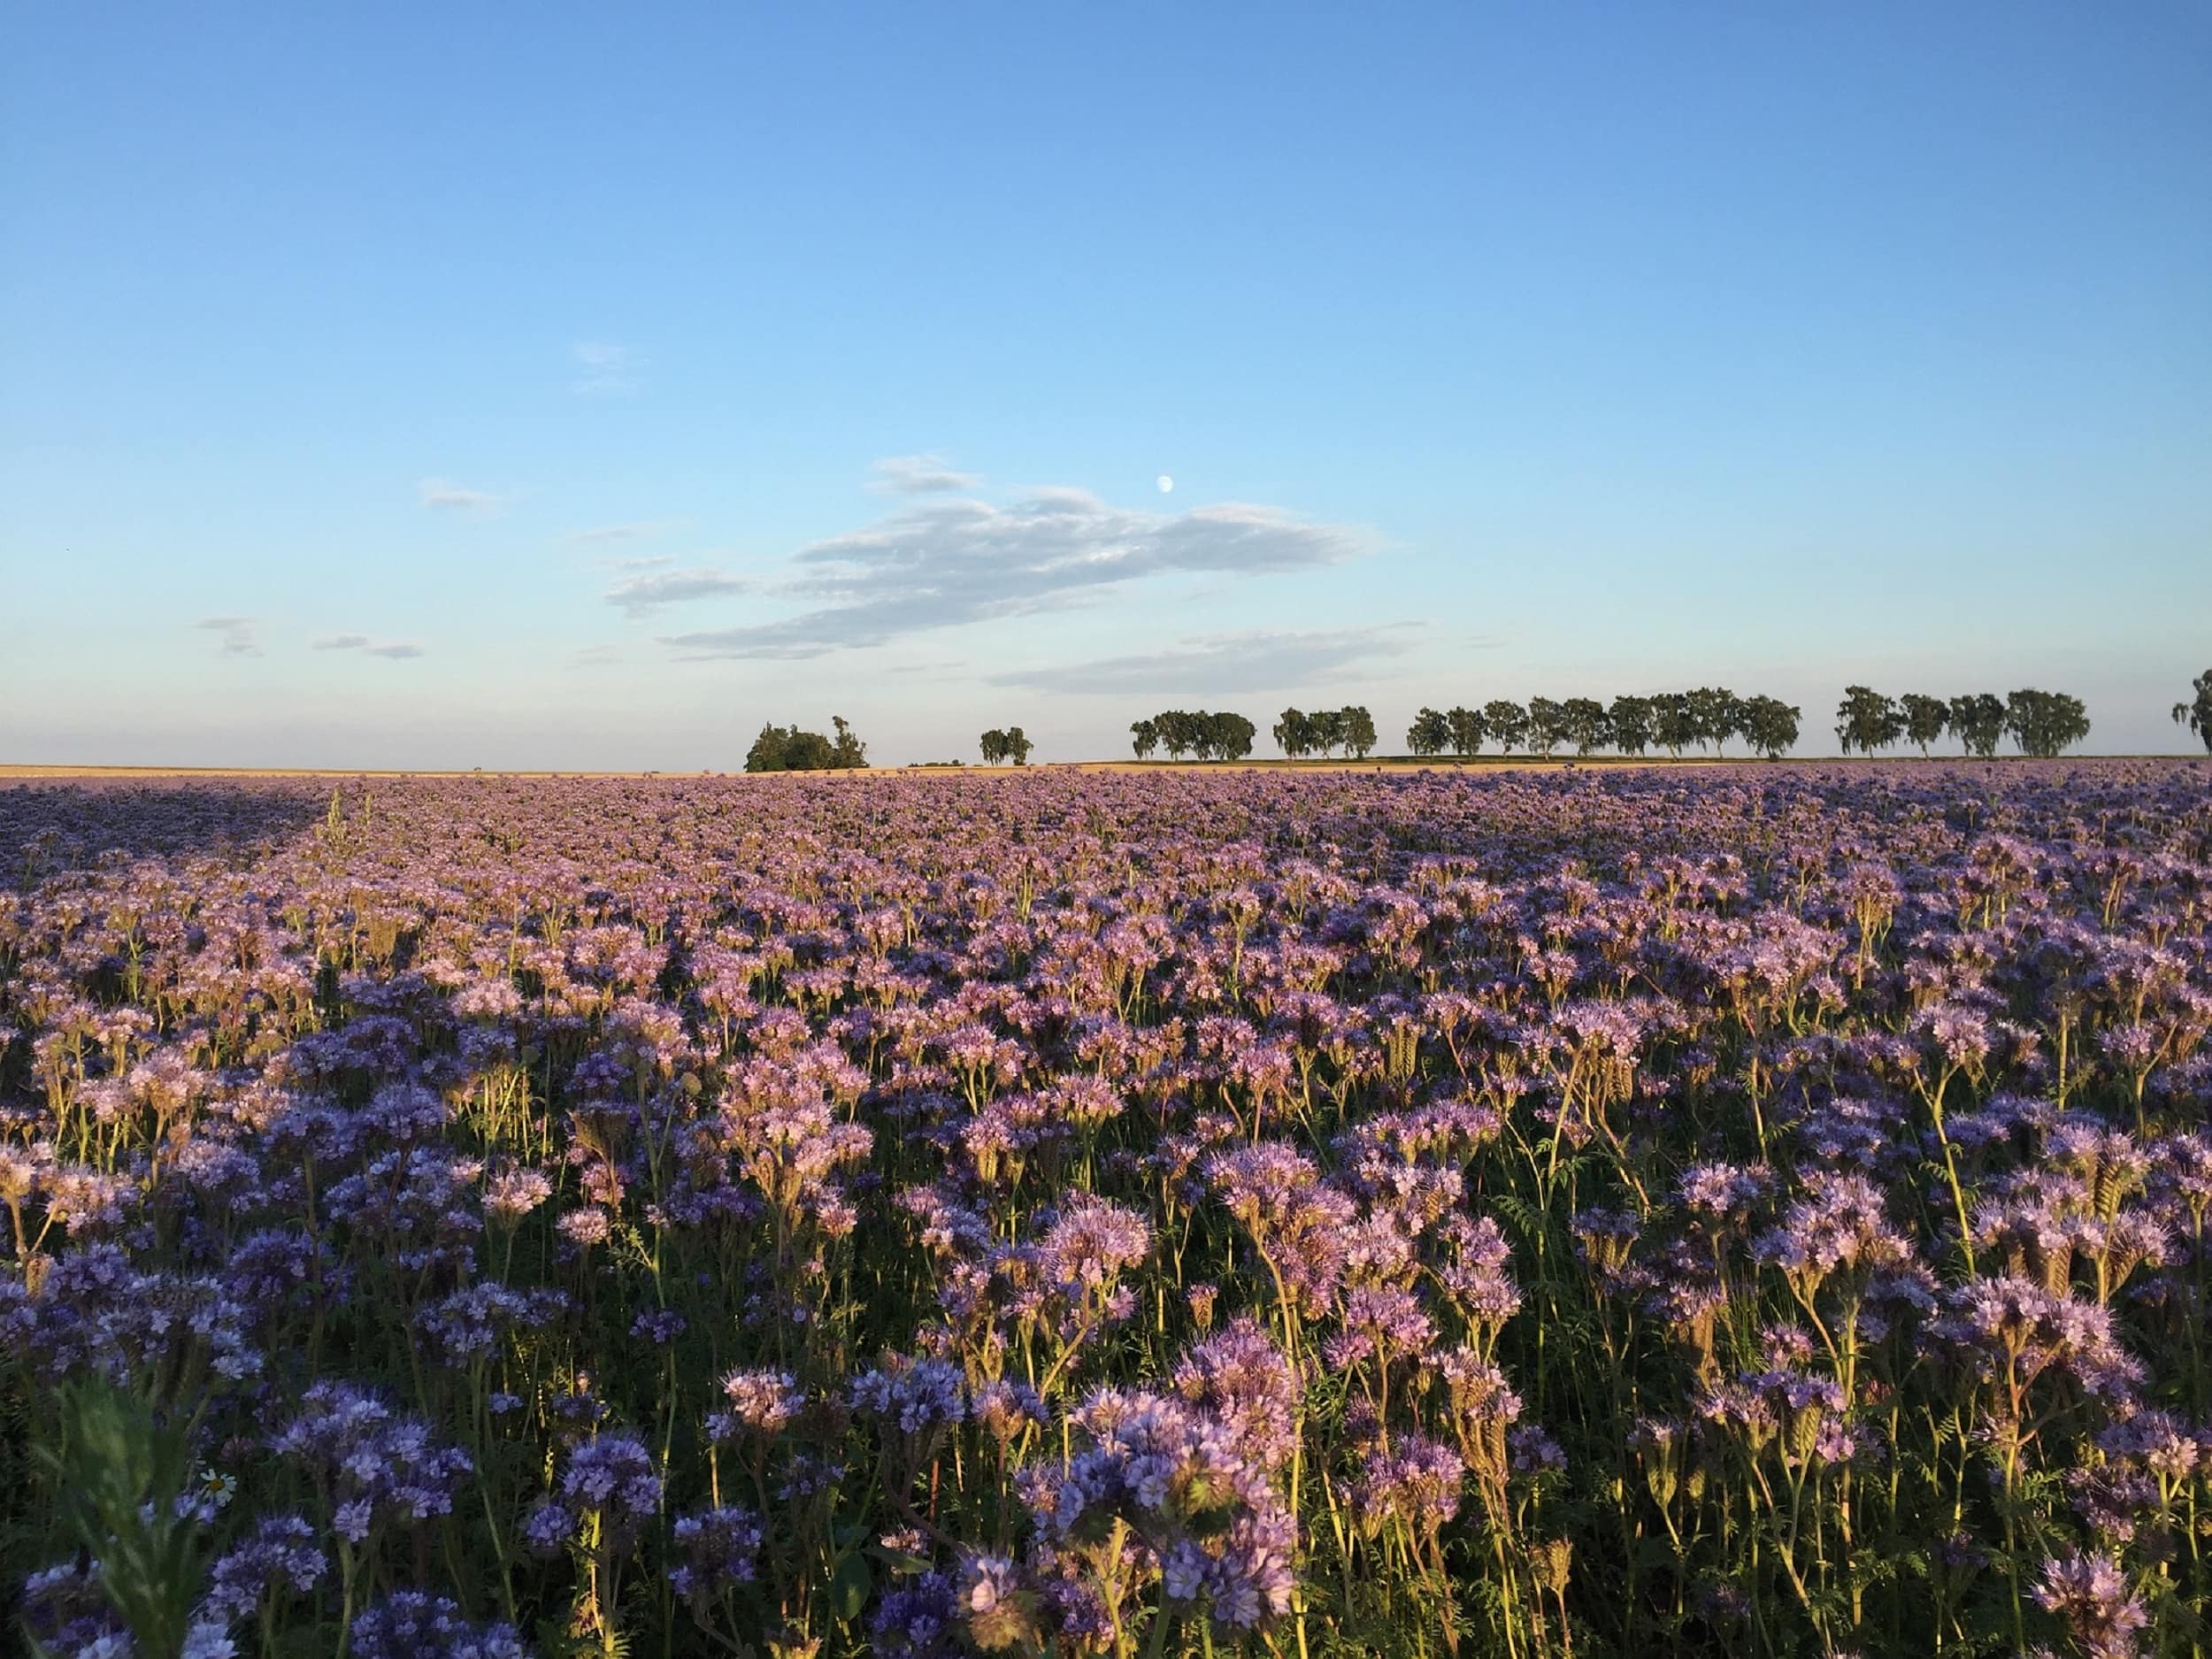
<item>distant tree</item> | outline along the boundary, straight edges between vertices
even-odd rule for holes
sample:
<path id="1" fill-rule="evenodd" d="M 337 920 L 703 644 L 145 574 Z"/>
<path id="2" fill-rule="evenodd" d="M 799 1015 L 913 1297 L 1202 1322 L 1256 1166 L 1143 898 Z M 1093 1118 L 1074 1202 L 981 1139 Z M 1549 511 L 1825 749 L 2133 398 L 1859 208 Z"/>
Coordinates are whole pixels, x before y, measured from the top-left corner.
<path id="1" fill-rule="evenodd" d="M 817 771 L 864 766 L 864 747 L 841 718 L 835 721 L 838 736 L 835 743 L 820 733 L 804 731 L 795 726 L 779 728 L 772 723 L 764 724 L 747 756 L 745 770 L 751 772 Z"/>
<path id="2" fill-rule="evenodd" d="M 1609 742 L 1612 735 L 1610 718 L 1604 704 L 1587 696 L 1567 699 L 1561 706 L 1563 712 L 1563 736 L 1575 744 L 1578 755 L 1586 756 Z"/>
<path id="3" fill-rule="evenodd" d="M 1148 759 L 1159 748 L 1160 735 L 1156 721 L 1148 718 L 1133 721 L 1130 727 L 1134 755 L 1140 761 Z"/>
<path id="4" fill-rule="evenodd" d="M 1451 752 L 1463 756 L 1478 755 L 1487 733 L 1487 723 L 1482 710 L 1457 705 L 1446 714 Z"/>
<path id="5" fill-rule="evenodd" d="M 747 754 L 744 769 L 748 772 L 774 772 L 787 771 L 786 732 L 771 723 L 764 723 Z"/>
<path id="6" fill-rule="evenodd" d="M 1002 753 L 1017 767 L 1025 766 L 1034 746 L 1018 725 L 1008 728 L 1002 733 Z"/>
<path id="7" fill-rule="evenodd" d="M 1654 711 L 1653 735 L 1659 745 L 1668 749 L 1672 757 L 1679 759 L 1684 749 L 1701 741 L 1688 693 L 1671 692 L 1657 695 L 1651 699 Z"/>
<path id="8" fill-rule="evenodd" d="M 1256 729 L 1249 719 L 1240 715 L 1225 712 L 1169 710 L 1132 726 L 1141 757 L 1148 751 L 1144 728 L 1149 726 L 1152 739 L 1165 748 L 1171 757 L 1179 760 L 1187 754 L 1203 760 L 1243 758 L 1250 753 Z M 1018 727 L 1006 733 L 1010 742 L 1018 734 Z M 1028 753 L 1028 740 L 1022 738 L 1022 755 Z"/>
<path id="9" fill-rule="evenodd" d="M 980 733 L 979 747 L 982 758 L 987 764 L 998 764 L 1007 757 L 1007 733 L 996 727 Z"/>
<path id="10" fill-rule="evenodd" d="M 1623 694 L 1614 698 L 1608 711 L 1613 741 L 1619 752 L 1638 757 L 1644 754 L 1652 739 L 1655 710 L 1651 698 Z"/>
<path id="11" fill-rule="evenodd" d="M 1843 754 L 1855 751 L 1868 755 L 1893 745 L 1905 733 L 1905 718 L 1895 700 L 1863 686 L 1848 686 L 1839 706 L 1835 729 Z"/>
<path id="12" fill-rule="evenodd" d="M 1509 754 L 1522 748 L 1527 739 L 1529 728 L 1528 716 L 1522 705 L 1507 699 L 1493 699 L 1484 705 L 1482 713 L 1489 732 L 1498 741 L 1502 751 Z"/>
<path id="13" fill-rule="evenodd" d="M 2178 703 L 2173 706 L 2171 717 L 2176 723 L 2185 725 L 2202 741 L 2208 754 L 2212 754 L 2212 669 L 2208 669 L 2193 681 L 2193 699 L 2191 703 Z"/>
<path id="14" fill-rule="evenodd" d="M 1532 697 L 1527 704 L 1528 738 L 1530 749 L 1540 757 L 1548 757 L 1566 734 L 1566 717 L 1563 704 L 1549 698 Z"/>
<path id="15" fill-rule="evenodd" d="M 1344 710 L 1317 710 L 1309 718 L 1309 727 L 1313 750 L 1325 756 L 1332 754 L 1347 741 Z"/>
<path id="16" fill-rule="evenodd" d="M 799 730 L 794 727 L 787 735 L 786 749 L 787 771 L 817 771 L 831 769 L 834 763 L 834 750 L 829 739 L 822 733 Z"/>
<path id="17" fill-rule="evenodd" d="M 2006 705 L 2002 699 L 1991 693 L 1965 694 L 1948 700 L 1947 726 L 1970 755 L 1986 760 L 1994 757 L 2006 729 Z"/>
<path id="18" fill-rule="evenodd" d="M 1800 735 L 1801 710 L 1769 695 L 1756 695 L 1744 700 L 1742 733 L 1755 750 L 1773 761 L 1795 745 Z"/>
<path id="19" fill-rule="evenodd" d="M 1741 732 L 1744 718 L 1744 700 L 1727 688 L 1707 687 L 1686 693 L 1689 719 L 1700 747 L 1711 743 L 1717 755 L 1724 757 L 1726 741 Z"/>
<path id="20" fill-rule="evenodd" d="M 1364 706 L 1353 705 L 1340 711 L 1343 724 L 1342 741 L 1348 751 L 1363 759 L 1375 748 L 1379 741 L 1379 734 L 1371 713 Z"/>
<path id="21" fill-rule="evenodd" d="M 1950 722 L 1950 704 L 1947 700 L 1920 694 L 1905 694 L 1898 701 L 1906 738 L 1919 749 L 1924 759 L 1928 757 L 1931 746 L 1942 737 Z"/>
<path id="22" fill-rule="evenodd" d="M 1283 754 L 1290 758 L 1300 758 L 1312 751 L 1314 736 L 1310 718 L 1294 707 L 1284 710 L 1272 729 L 1271 736 Z"/>
<path id="23" fill-rule="evenodd" d="M 2027 689 L 2013 691 L 2007 699 L 2006 726 L 2024 754 L 2036 758 L 2053 758 L 2086 738 L 2092 727 L 2082 700 L 2067 694 Z"/>
<path id="24" fill-rule="evenodd" d="M 1432 708 L 1422 707 L 1409 728 L 1406 741 L 1409 752 L 1417 757 L 1432 757 L 1444 753 L 1453 741 L 1449 719 L 1445 714 Z"/>

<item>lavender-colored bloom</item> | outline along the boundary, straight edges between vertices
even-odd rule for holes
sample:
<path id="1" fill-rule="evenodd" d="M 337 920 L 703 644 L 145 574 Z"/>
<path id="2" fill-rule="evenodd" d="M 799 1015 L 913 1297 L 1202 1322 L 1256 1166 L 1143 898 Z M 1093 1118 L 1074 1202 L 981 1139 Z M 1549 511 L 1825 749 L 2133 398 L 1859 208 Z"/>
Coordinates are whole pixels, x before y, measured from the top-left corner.
<path id="1" fill-rule="evenodd" d="M 1045 1426 L 1050 1419 L 1043 1402 L 1033 1388 L 1025 1384 L 1002 1379 L 980 1385 L 973 1391 L 969 1414 L 1002 1448 L 1010 1446 L 1029 1428 Z"/>
<path id="2" fill-rule="evenodd" d="M 525 1536 L 534 1551 L 551 1554 L 577 1538 L 588 1517 L 599 1517 L 602 1544 L 623 1548 L 658 1511 L 664 1485 L 649 1450 L 636 1436 L 611 1432 L 573 1448 L 552 1496 L 532 1511 L 524 1523 Z"/>
<path id="3" fill-rule="evenodd" d="M 328 1569 L 328 1556 L 317 1546 L 315 1528 L 296 1515 L 265 1518 L 218 1558 L 212 1566 L 204 1609 L 211 1617 L 230 1622 L 249 1617 L 266 1598 L 280 1594 L 304 1594 L 313 1590 Z"/>
<path id="4" fill-rule="evenodd" d="M 2088 1659 L 2131 1659 L 2140 1651 L 2136 1638 L 2148 1623 L 2148 1610 L 2141 1598 L 2134 1594 L 2118 1564 L 2108 1556 L 2066 1552 L 2045 1561 L 2032 1594 L 2038 1605 L 2063 1621 L 2074 1643 Z"/>
<path id="5" fill-rule="evenodd" d="M 23 1584 L 19 1608 L 28 1633 L 51 1652 L 100 1655 L 104 1659 L 127 1659 L 132 1650 L 129 1636 L 99 1581 L 99 1564 L 68 1562 L 31 1573 Z"/>
<path id="6" fill-rule="evenodd" d="M 554 1187 L 543 1171 L 527 1167 L 510 1169 L 491 1177 L 487 1182 L 482 1202 L 485 1216 L 497 1225 L 510 1229 L 550 1197 Z"/>
<path id="7" fill-rule="evenodd" d="M 673 1592 L 700 1610 L 720 1596 L 754 1580 L 757 1573 L 757 1559 L 764 1535 L 759 1518 L 750 1511 L 739 1507 L 723 1507 L 677 1518 L 672 1532 L 680 1563 L 667 1571 Z"/>
<path id="8" fill-rule="evenodd" d="M 1950 1294 L 1947 1312 L 1934 1329 L 1965 1354 L 1984 1379 L 2027 1386 L 2048 1371 L 2062 1371 L 2091 1395 L 2113 1397 L 2135 1388 L 2142 1378 L 2142 1367 L 2121 1346 L 2109 1310 L 2010 1275 L 1970 1281 Z"/>
<path id="9" fill-rule="evenodd" d="M 411 1591 L 399 1591 L 359 1612 L 351 1627 L 349 1650 L 356 1659 L 526 1659 L 527 1650 L 514 1628 L 501 1622 L 475 1627 L 465 1621 L 457 1604 L 447 1598 Z"/>
<path id="10" fill-rule="evenodd" d="M 1425 1349 L 1435 1337 L 1435 1326 L 1416 1296 L 1403 1290 L 1363 1286 L 1351 1291 L 1347 1297 L 1339 1331 L 1324 1345 L 1325 1356 L 1331 1366 L 1346 1370 L 1372 1358 L 1380 1367 Z"/>
<path id="11" fill-rule="evenodd" d="M 1301 1391 L 1297 1379 L 1278 1348 L 1249 1316 L 1240 1316 L 1218 1333 L 1194 1346 L 1177 1364 L 1174 1386 L 1182 1398 L 1220 1422 L 1233 1436 L 1241 1456 L 1259 1468 L 1272 1471 L 1286 1465 L 1295 1447 Z"/>
<path id="12" fill-rule="evenodd" d="M 1213 1622 L 1238 1632 L 1257 1629 L 1289 1613 L 1296 1585 L 1294 1566 L 1296 1531 L 1293 1518 L 1280 1506 L 1268 1502 L 1238 1517 L 1218 1534 L 1204 1540 L 1185 1537 L 1170 1545 L 1162 1558 L 1163 1588 L 1169 1600 L 1201 1603 Z"/>
<path id="13" fill-rule="evenodd" d="M 890 1659 L 956 1659 L 965 1651 L 960 1638 L 961 1611 L 957 1589 L 950 1575 L 930 1571 L 886 1590 L 869 1624 L 872 1652 Z"/>
<path id="14" fill-rule="evenodd" d="M 472 1460 L 460 1449 L 435 1445 L 427 1424 L 396 1413 L 379 1395 L 344 1383 L 321 1383 L 311 1387 L 303 1398 L 301 1411 L 272 1443 L 274 1450 L 305 1465 L 332 1503 L 334 1529 L 351 1544 L 361 1544 L 373 1526 L 388 1520 L 415 1522 L 450 1513 L 455 1483 L 472 1471 Z"/>
<path id="15" fill-rule="evenodd" d="M 729 1372 L 722 1379 L 722 1389 L 731 1409 L 726 1415 L 728 1432 L 717 1437 L 727 1438 L 741 1429 L 764 1438 L 774 1437 L 804 1411 L 806 1401 L 791 1373 L 772 1370 L 741 1369 Z"/>
<path id="16" fill-rule="evenodd" d="M 894 1356 L 883 1365 L 859 1375 L 850 1386 L 855 1409 L 883 1419 L 902 1434 L 917 1435 L 959 1423 L 966 1415 L 964 1380 L 958 1367 L 933 1359 L 907 1359 Z"/>
<path id="17" fill-rule="evenodd" d="M 1369 1452 L 1352 1489 L 1353 1507 L 1364 1524 L 1374 1529 L 1391 1518 L 1404 1520 L 1418 1532 L 1431 1532 L 1448 1523 L 1458 1511 L 1467 1468 L 1458 1454 L 1440 1444 L 1417 1435 L 1405 1435 L 1386 1448 L 1379 1447 Z"/>
<path id="18" fill-rule="evenodd" d="M 1143 1262 L 1152 1248 L 1150 1228 L 1143 1217 L 1129 1208 L 1082 1194 L 1069 1202 L 1042 1239 L 1042 1262 L 1048 1276 L 1071 1296 L 1089 1296 L 1110 1286 L 1121 1272 Z"/>

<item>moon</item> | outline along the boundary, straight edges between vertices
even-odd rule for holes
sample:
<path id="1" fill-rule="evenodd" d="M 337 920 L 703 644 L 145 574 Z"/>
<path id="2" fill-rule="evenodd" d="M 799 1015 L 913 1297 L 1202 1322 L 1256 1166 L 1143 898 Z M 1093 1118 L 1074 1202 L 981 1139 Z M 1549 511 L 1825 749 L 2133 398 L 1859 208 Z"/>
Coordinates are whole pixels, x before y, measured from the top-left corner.
<path id="1" fill-rule="evenodd" d="M 1174 479 L 1170 475 L 1164 473 L 1159 475 L 1156 480 L 1158 490 L 1163 494 L 1171 493 L 1174 488 Z"/>

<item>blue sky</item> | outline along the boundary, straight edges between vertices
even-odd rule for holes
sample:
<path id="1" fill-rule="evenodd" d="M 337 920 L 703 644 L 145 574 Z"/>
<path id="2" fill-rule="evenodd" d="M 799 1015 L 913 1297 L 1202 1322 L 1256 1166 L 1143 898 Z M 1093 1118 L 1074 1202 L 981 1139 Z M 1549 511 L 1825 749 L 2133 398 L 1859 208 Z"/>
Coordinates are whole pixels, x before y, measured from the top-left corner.
<path id="1" fill-rule="evenodd" d="M 1800 702 L 1816 752 L 1847 680 L 1900 691 L 2058 687 L 2089 701 L 2100 750 L 2182 748 L 2165 711 L 2212 658 L 2212 18 L 2204 5 L 1073 6 L 25 8 L 0 65 L 0 760 L 253 764 L 732 767 L 761 722 L 851 718 L 883 761 L 969 756 L 983 726 L 1021 723 L 1046 760 L 1123 753 L 1128 721 L 1162 707 L 1368 704 L 1394 739 L 1419 704 L 1727 684 Z"/>

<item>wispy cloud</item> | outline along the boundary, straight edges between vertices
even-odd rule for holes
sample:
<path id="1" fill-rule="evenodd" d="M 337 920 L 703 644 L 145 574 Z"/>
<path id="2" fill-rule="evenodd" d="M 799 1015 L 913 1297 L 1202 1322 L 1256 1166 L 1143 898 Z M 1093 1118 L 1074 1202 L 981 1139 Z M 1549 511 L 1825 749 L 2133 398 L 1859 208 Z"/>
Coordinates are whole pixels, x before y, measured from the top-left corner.
<path id="1" fill-rule="evenodd" d="M 988 683 L 1003 687 L 1064 693 L 1231 694 L 1294 688 L 1371 659 L 1398 656 L 1409 648 L 1405 635 L 1416 624 L 1312 632 L 1248 632 L 1189 638 L 1163 650 L 988 675 Z"/>
<path id="2" fill-rule="evenodd" d="M 255 618 L 237 616 L 216 616 L 200 619 L 195 625 L 196 628 L 218 634 L 220 641 L 219 654 L 224 657 L 261 655 Z"/>
<path id="3" fill-rule="evenodd" d="M 795 557 L 797 575 L 777 592 L 813 604 L 793 617 L 741 626 L 666 636 L 663 642 L 692 657 L 801 658 L 849 648 L 874 646 L 921 631 L 1042 610 L 1149 576 L 1174 572 L 1246 576 L 1313 569 L 1345 562 L 1374 549 L 1375 537 L 1357 526 L 1312 522 L 1269 506 L 1226 503 L 1171 515 L 1113 507 L 1084 490 L 1042 488 L 1000 507 L 972 499 L 918 506 L 868 527 L 809 546 Z"/>
<path id="4" fill-rule="evenodd" d="M 632 572 L 605 593 L 605 599 L 635 618 L 669 604 L 757 591 L 757 584 L 750 579 L 715 568 L 668 568 L 661 560 L 640 561 L 631 566 Z"/>
<path id="5" fill-rule="evenodd" d="M 877 493 L 908 495 L 972 489 L 981 482 L 980 475 L 951 469 L 941 455 L 933 453 L 881 458 L 872 463 L 870 488 Z"/>
<path id="6" fill-rule="evenodd" d="M 599 644 L 578 648 L 570 653 L 565 664 L 571 669 L 611 666 L 621 661 L 619 648 L 611 644 Z"/>
<path id="7" fill-rule="evenodd" d="M 496 512 L 505 504 L 506 497 L 497 493 L 461 486 L 442 479 L 428 478 L 419 480 L 418 488 L 419 503 L 427 510 L 484 516 Z"/>
<path id="8" fill-rule="evenodd" d="M 425 649 L 418 642 L 400 641 L 377 641 L 361 634 L 338 634 L 319 638 L 313 641 L 313 648 L 319 651 L 356 651 L 392 660 L 405 660 L 426 656 Z"/>
<path id="9" fill-rule="evenodd" d="M 678 527 L 682 521 L 675 519 L 630 522 L 588 528 L 569 533 L 564 539 L 572 543 L 585 545 L 607 545 L 645 540 Z"/>
<path id="10" fill-rule="evenodd" d="M 646 360 L 626 346 L 603 342 L 584 342 L 573 346 L 573 354 L 579 368 L 578 377 L 572 382 L 572 390 L 580 395 L 597 396 L 626 395 L 636 391 L 641 383 L 639 373 Z"/>

